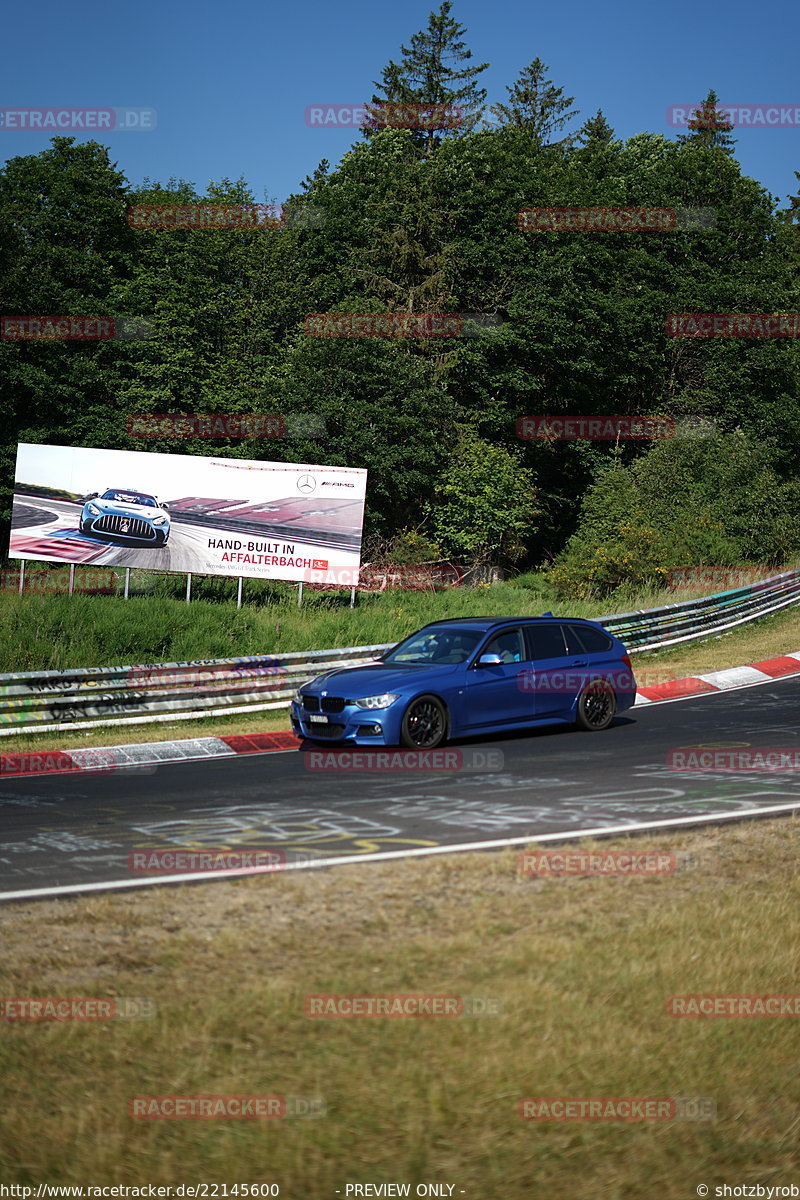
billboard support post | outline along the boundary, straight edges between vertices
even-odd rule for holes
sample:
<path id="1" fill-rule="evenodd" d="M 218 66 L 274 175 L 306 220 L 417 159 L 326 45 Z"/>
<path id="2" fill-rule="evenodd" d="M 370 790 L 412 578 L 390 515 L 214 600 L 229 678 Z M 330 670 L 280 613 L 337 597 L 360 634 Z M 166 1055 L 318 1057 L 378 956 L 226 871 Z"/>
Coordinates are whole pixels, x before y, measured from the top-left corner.
<path id="1" fill-rule="evenodd" d="M 356 588 L 351 586 L 350 599 L 350 608 L 354 610 L 356 598 Z"/>
<path id="2" fill-rule="evenodd" d="M 126 567 L 125 570 L 124 597 L 125 601 L 129 599 L 130 571 L 130 567 Z"/>
<path id="3" fill-rule="evenodd" d="M 301 607 L 303 602 L 303 582 L 301 581 L 298 585 L 298 607 Z"/>
<path id="4" fill-rule="evenodd" d="M 242 605 L 243 583 L 243 577 L 239 575 L 238 581 L 237 604 L 237 609 L 241 609 Z"/>
<path id="5" fill-rule="evenodd" d="M 186 600 L 187 604 L 191 599 L 191 594 L 192 574 L 190 571 L 187 575 Z"/>
<path id="6" fill-rule="evenodd" d="M 18 590 L 19 594 L 22 594 L 24 589 L 25 561 L 24 559 L 20 559 L 20 570 Z"/>
<path id="7" fill-rule="evenodd" d="M 69 570 L 69 594 L 71 597 L 74 593 L 74 584 L 75 564 L 71 562 Z"/>

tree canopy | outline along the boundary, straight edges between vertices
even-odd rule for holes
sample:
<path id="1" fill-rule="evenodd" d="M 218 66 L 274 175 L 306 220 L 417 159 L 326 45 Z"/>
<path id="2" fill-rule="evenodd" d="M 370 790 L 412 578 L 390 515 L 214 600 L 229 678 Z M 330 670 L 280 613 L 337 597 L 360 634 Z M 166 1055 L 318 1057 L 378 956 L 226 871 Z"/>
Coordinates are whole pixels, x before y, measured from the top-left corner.
<path id="1" fill-rule="evenodd" d="M 560 137 L 577 111 L 537 57 L 493 109 L 499 125 L 481 121 L 487 95 L 447 0 L 383 73 L 377 103 L 457 106 L 469 116 L 457 129 L 371 128 L 333 168 L 324 160 L 285 202 L 285 219 L 269 228 L 133 228 L 127 216 L 134 205 L 252 205 L 255 199 L 244 181 L 219 180 L 201 192 L 181 179 L 131 186 L 100 144 L 58 137 L 41 153 L 11 159 L 0 173 L 0 311 L 5 314 L 105 314 L 143 319 L 151 336 L 102 342 L 1 341 L 0 518 L 8 525 L 17 440 L 350 465 L 369 469 L 367 534 L 377 545 L 415 528 L 442 554 L 533 567 L 559 560 L 571 587 L 605 537 L 627 554 L 624 538 L 670 540 L 690 528 L 679 505 L 658 518 L 660 497 L 681 495 L 719 531 L 713 544 L 700 532 L 682 554 L 734 553 L 776 561 L 794 551 L 791 527 L 776 516 L 775 495 L 792 511 L 800 459 L 800 376 L 797 337 L 670 337 L 670 313 L 797 313 L 800 260 L 800 200 L 795 196 L 784 211 L 734 160 L 725 126 L 711 123 L 718 99 L 709 91 L 688 134 L 673 139 L 644 132 L 619 140 L 599 109 L 574 135 Z M 136 440 L 125 429 L 131 413 L 222 412 L 313 414 L 317 425 L 295 425 L 293 437 L 268 440 Z M 683 432 L 670 443 L 520 440 L 516 422 L 528 414 L 670 417 Z M 457 336 L 313 337 L 307 316 L 329 313 L 466 314 Z M 691 215 L 663 231 L 520 228 L 520 209 L 627 207 Z M 747 492 L 755 509 L 712 502 L 714 488 Z M 721 476 L 715 459 L 734 452 L 735 470 Z"/>

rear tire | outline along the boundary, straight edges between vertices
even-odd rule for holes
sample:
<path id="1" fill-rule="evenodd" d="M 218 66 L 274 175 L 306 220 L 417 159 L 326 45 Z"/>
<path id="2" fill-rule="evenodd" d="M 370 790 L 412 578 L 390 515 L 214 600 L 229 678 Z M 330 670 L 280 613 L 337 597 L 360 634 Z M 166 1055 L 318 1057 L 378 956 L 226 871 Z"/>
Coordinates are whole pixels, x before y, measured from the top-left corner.
<path id="1" fill-rule="evenodd" d="M 406 747 L 422 750 L 436 749 L 446 739 L 448 731 L 448 718 L 446 709 L 439 699 L 431 695 L 424 695 L 412 701 L 404 714 L 401 729 L 401 744 Z"/>
<path id="2" fill-rule="evenodd" d="M 608 682 L 598 678 L 585 686 L 578 700 L 576 715 L 576 725 L 583 731 L 596 732 L 608 729 L 616 712 L 616 695 Z"/>

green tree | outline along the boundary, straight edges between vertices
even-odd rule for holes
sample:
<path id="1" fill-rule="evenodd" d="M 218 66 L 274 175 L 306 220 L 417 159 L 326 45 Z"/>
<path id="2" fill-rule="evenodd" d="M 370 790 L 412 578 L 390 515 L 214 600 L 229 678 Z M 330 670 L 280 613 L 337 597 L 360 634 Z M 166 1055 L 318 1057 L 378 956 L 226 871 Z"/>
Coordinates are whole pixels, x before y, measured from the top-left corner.
<path id="1" fill-rule="evenodd" d="M 463 40 L 466 29 L 451 16 L 452 0 L 444 0 L 437 11 L 429 13 L 428 28 L 413 35 L 410 46 L 401 46 L 402 56 L 400 63 L 391 62 L 383 69 L 381 81 L 376 81 L 372 104 L 375 108 L 371 119 L 361 130 L 368 136 L 384 127 L 384 119 L 393 127 L 413 129 L 413 142 L 426 156 L 454 131 L 465 132 L 475 127 L 482 115 L 486 98 L 486 90 L 478 86 L 477 79 L 489 64 L 466 65 L 472 58 L 472 52 Z M 448 110 L 454 117 L 437 126 L 435 117 L 430 128 L 420 130 L 417 114 L 420 109 Z M 403 117 L 403 108 L 409 108 L 408 120 Z"/>
<path id="2" fill-rule="evenodd" d="M 583 501 L 579 526 L 557 561 L 549 578 L 562 594 L 575 597 L 606 596 L 619 587 L 656 586 L 664 580 L 671 568 L 689 566 L 733 566 L 747 562 L 764 562 L 778 565 L 800 552 L 800 488 L 796 479 L 783 480 L 776 468 L 779 459 L 775 445 L 736 432 L 696 437 L 681 436 L 658 443 L 628 466 L 604 470 L 588 490 Z"/>
<path id="3" fill-rule="evenodd" d="M 555 86 L 547 75 L 548 67 L 537 57 L 522 71 L 513 86 L 505 89 L 508 93 L 508 104 L 496 103 L 490 110 L 501 125 L 512 125 L 525 130 L 545 144 L 578 114 L 579 110 L 570 108 L 575 98 L 565 96 L 563 88 Z M 562 141 L 568 143 L 573 139 L 567 138 Z"/>
<path id="4" fill-rule="evenodd" d="M 789 208 L 779 215 L 790 224 L 800 225 L 800 191 L 796 194 L 789 197 Z M 795 178 L 800 184 L 800 172 L 794 171 Z"/>
<path id="5" fill-rule="evenodd" d="M 712 88 L 699 108 L 694 110 L 688 125 L 690 133 L 679 136 L 678 141 L 682 143 L 689 142 L 708 147 L 720 148 L 731 155 L 736 141 L 729 136 L 734 125 L 717 106 L 720 100 Z"/>
<path id="6" fill-rule="evenodd" d="M 613 142 L 615 137 L 614 130 L 607 121 L 601 109 L 598 109 L 596 114 L 587 120 L 578 132 L 576 139 L 577 144 L 581 146 L 594 145 L 607 145 Z"/>
<path id="7" fill-rule="evenodd" d="M 126 223 L 127 182 L 111 163 L 107 149 L 93 141 L 77 144 L 73 138 L 58 137 L 40 154 L 11 158 L 0 173 L 0 226 L 5 240 L 0 278 L 0 313 L 18 316 L 94 316 L 115 318 L 133 312 L 119 303 L 118 286 L 132 275 L 135 246 L 132 232 Z M 16 441 L 67 443 L 79 441 L 87 445 L 114 444 L 120 433 L 118 390 L 130 356 L 132 343 L 117 341 L 0 341 L 0 391 L 3 419 L 0 449 L 0 520 L 8 522 Z"/>
<path id="8" fill-rule="evenodd" d="M 516 562 L 524 555 L 526 544 L 538 515 L 536 493 L 531 472 L 520 465 L 516 457 L 501 447 L 493 445 L 463 429 L 449 462 L 439 479 L 430 509 L 431 528 L 436 541 L 454 556 L 474 564 L 483 563 Z"/>
<path id="9" fill-rule="evenodd" d="M 153 337 L 136 345 L 136 361 L 122 388 L 121 401 L 128 413 L 259 410 L 249 393 L 239 394 L 244 375 L 243 363 L 253 359 L 261 345 L 260 328 L 253 322 L 255 259 L 272 232 L 232 229 L 174 229 L 136 228 L 136 271 L 124 288 L 124 302 L 146 316 L 152 324 Z M 253 205 L 253 196 L 243 181 L 224 180 L 210 183 L 205 195 L 200 195 L 189 182 L 170 180 L 166 185 L 146 184 L 131 197 L 135 206 Z M 148 449 L 216 454 L 224 443 L 179 443 L 171 439 L 164 442 L 148 441 Z M 241 443 L 236 443 L 233 453 L 241 452 Z"/>
<path id="10" fill-rule="evenodd" d="M 0 343 L 0 407 L 7 431 L 0 467 L 7 497 L 16 438 L 126 447 L 125 415 L 141 411 L 273 411 L 322 417 L 321 436 L 255 441 L 146 442 L 144 449 L 351 464 L 370 470 L 368 523 L 375 536 L 389 541 L 402 529 L 424 529 L 449 554 L 549 560 L 578 532 L 592 553 L 604 547 L 606 580 L 630 574 L 630 557 L 655 568 L 691 525 L 690 508 L 667 524 L 646 500 L 651 475 L 658 494 L 686 491 L 705 520 L 706 554 L 762 554 L 775 557 L 777 538 L 791 544 L 791 528 L 769 503 L 770 488 L 792 515 L 800 463 L 800 346 L 795 339 L 668 337 L 666 318 L 674 312 L 796 312 L 800 306 L 799 201 L 777 216 L 770 195 L 720 146 L 647 134 L 617 140 L 600 114 L 583 124 L 576 147 L 544 144 L 520 123 L 443 138 L 434 154 L 420 154 L 420 130 L 390 129 L 356 144 L 334 169 L 323 163 L 287 202 L 292 221 L 273 231 L 131 230 L 124 215 L 132 203 L 252 203 L 252 193 L 242 180 L 213 183 L 201 196 L 192 184 L 171 181 L 130 190 L 102 147 L 59 139 L 44 154 L 12 160 L 0 175 L 0 299 L 3 313 L 121 313 L 150 319 L 154 336 L 140 342 L 97 344 Z M 769 460 L 752 476 L 742 468 L 723 478 L 687 447 L 676 459 L 636 442 L 520 442 L 515 421 L 536 413 L 671 415 L 701 443 L 704 428 L 744 442 L 719 442 L 719 454 L 731 458 L 769 446 Z M 571 205 L 711 210 L 715 222 L 656 233 L 529 232 L 518 225 L 522 207 Z M 454 338 L 310 338 L 304 321 L 308 313 L 363 310 L 479 313 L 491 321 Z M 516 528 L 477 519 L 464 498 L 483 494 L 470 480 L 467 446 L 477 446 L 476 461 L 536 480 L 535 514 Z M 582 510 L 582 499 L 610 472 L 636 499 L 607 531 L 601 502 Z M 728 511 L 718 513 L 709 494 L 692 491 L 691 472 L 711 480 Z M 740 491 L 758 497 L 767 522 L 747 502 L 737 517 Z M 457 449 L 460 475 L 447 462 Z"/>
<path id="11" fill-rule="evenodd" d="M 305 441 L 281 439 L 271 443 L 269 457 L 299 462 L 317 462 L 368 469 L 369 473 L 365 528 L 370 537 L 390 538 L 403 527 L 418 523 L 423 505 L 447 461 L 455 407 L 437 383 L 431 362 L 410 352 L 399 340 L 376 338 L 317 338 L 300 331 L 287 341 L 279 358 L 268 367 L 266 385 L 274 400 L 268 411 L 279 411 L 291 418 L 296 414 L 314 413 L 323 431 L 321 436 Z M 355 308 L 352 302 L 340 306 L 345 311 Z"/>

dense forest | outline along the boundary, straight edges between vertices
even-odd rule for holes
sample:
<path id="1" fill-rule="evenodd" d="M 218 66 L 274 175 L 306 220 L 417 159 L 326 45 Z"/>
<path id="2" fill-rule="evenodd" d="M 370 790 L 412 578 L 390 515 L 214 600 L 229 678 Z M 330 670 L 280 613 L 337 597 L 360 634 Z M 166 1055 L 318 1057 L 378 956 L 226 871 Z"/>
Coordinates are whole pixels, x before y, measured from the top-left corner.
<path id="1" fill-rule="evenodd" d="M 0 174 L 0 314 L 105 315 L 141 319 L 147 337 L 94 341 L 0 340 L 0 531 L 7 545 L 16 442 L 23 441 L 355 466 L 369 469 L 365 558 L 409 562 L 446 559 L 524 569 L 546 567 L 565 594 L 601 595 L 623 582 L 656 581 L 675 565 L 784 562 L 800 552 L 800 365 L 797 337 L 674 337 L 665 328 L 671 313 L 794 313 L 800 310 L 800 196 L 784 209 L 736 163 L 734 136 L 710 91 L 686 131 L 671 138 L 646 131 L 620 141 L 600 111 L 584 120 L 538 58 L 522 69 L 503 102 L 489 106 L 465 34 L 446 1 L 383 71 L 372 102 L 393 107 L 391 122 L 369 121 L 336 169 L 324 159 L 283 203 L 281 219 L 259 229 L 136 228 L 129 213 L 139 205 L 243 205 L 260 202 L 243 180 L 211 182 L 204 192 L 180 179 L 132 187 L 98 142 L 56 137 L 42 153 L 10 159 Z M 668 207 L 714 214 L 712 219 L 655 232 L 521 229 L 519 210 L 539 206 Z M 132 413 L 276 413 L 296 417 L 284 438 L 141 438 L 128 431 Z M 519 440 L 516 422 L 526 414 L 655 416 L 674 420 L 675 436 L 654 441 Z M 309 332 L 309 313 L 473 313 L 466 337 L 321 337 Z M 418 105 L 459 113 L 436 129 L 396 119 Z"/>

